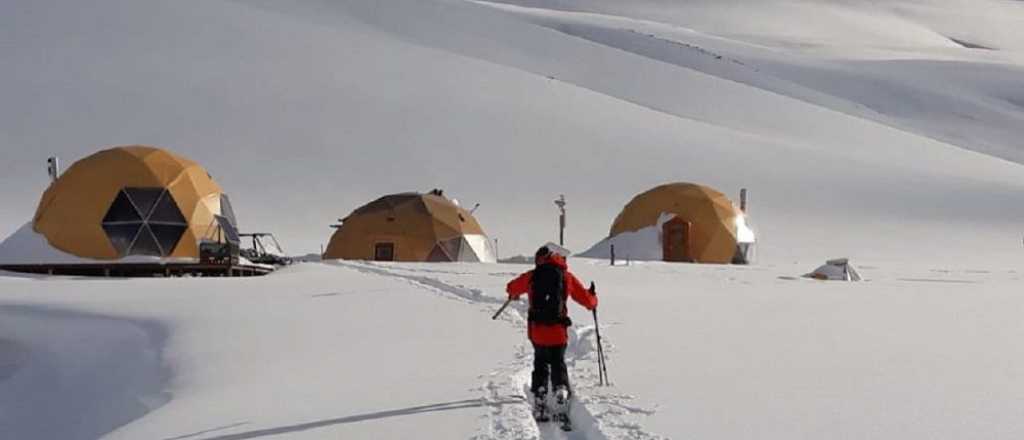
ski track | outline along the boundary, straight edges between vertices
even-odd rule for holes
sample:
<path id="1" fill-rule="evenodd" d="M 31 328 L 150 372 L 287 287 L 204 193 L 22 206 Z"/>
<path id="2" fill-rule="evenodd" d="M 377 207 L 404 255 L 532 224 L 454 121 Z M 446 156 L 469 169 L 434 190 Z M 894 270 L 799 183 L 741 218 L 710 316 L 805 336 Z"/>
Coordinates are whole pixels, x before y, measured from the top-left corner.
<path id="1" fill-rule="evenodd" d="M 532 367 L 532 352 L 525 344 L 517 345 L 514 359 L 503 364 L 495 370 L 480 377 L 484 382 L 478 389 L 486 403 L 506 402 L 511 398 L 521 403 L 513 405 L 488 405 L 487 425 L 471 440 L 615 440 L 619 439 L 658 440 L 668 438 L 647 431 L 642 427 L 641 418 L 655 414 L 656 409 L 637 406 L 634 396 L 622 393 L 613 386 L 598 387 L 598 379 L 596 334 L 594 325 L 570 327 L 566 359 L 574 392 L 570 409 L 573 431 L 563 433 L 555 422 L 537 423 L 533 418 L 528 396 Z M 417 268 L 397 267 L 366 262 L 348 262 L 339 260 L 327 263 L 341 267 L 386 277 L 404 280 L 418 287 L 464 303 L 491 306 L 483 310 L 490 314 L 504 302 L 500 296 L 486 296 L 481 290 L 447 283 L 420 273 L 437 273 L 453 275 L 475 275 L 471 273 Z M 500 319 L 517 327 L 525 325 L 526 306 L 523 302 L 511 303 Z M 614 345 L 603 336 L 605 359 L 613 359 L 609 354 L 615 351 Z M 514 276 L 514 273 L 491 273 L 487 276 Z"/>

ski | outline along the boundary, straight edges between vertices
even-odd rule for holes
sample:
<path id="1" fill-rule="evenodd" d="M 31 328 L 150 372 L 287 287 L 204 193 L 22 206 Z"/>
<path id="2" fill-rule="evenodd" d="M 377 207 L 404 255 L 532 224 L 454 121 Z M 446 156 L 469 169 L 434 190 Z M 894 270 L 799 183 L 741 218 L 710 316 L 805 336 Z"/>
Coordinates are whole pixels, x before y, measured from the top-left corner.
<path id="1" fill-rule="evenodd" d="M 571 407 L 571 396 L 567 389 L 562 388 L 557 391 L 555 395 L 556 401 L 556 410 L 553 415 L 553 420 L 558 422 L 560 430 L 567 432 L 572 431 L 572 424 L 569 416 Z"/>
<path id="2" fill-rule="evenodd" d="M 533 416 L 536 422 L 547 422 L 551 420 L 547 413 L 547 409 L 545 405 L 541 403 L 534 406 L 533 412 Z"/>
<path id="3" fill-rule="evenodd" d="M 545 394 L 534 394 L 532 398 L 532 404 L 533 408 L 532 411 L 534 419 L 538 422 L 547 422 L 551 420 Z"/>
<path id="4" fill-rule="evenodd" d="M 559 428 L 563 431 L 567 432 L 572 431 L 572 425 L 568 413 L 560 413 L 555 415 L 555 419 L 559 424 Z"/>

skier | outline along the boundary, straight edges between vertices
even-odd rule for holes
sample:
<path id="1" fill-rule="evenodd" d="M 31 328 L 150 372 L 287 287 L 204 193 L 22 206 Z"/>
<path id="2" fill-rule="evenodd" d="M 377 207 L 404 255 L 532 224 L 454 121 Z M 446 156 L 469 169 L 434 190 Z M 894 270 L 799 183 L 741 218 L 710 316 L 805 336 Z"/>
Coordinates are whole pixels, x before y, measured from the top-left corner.
<path id="1" fill-rule="evenodd" d="M 564 357 L 568 341 L 567 327 L 571 325 L 567 308 L 567 296 L 589 310 L 594 310 L 598 303 L 595 292 L 588 291 L 568 269 L 565 259 L 544 246 L 535 253 L 535 269 L 522 274 L 507 284 L 507 290 L 510 300 L 516 300 L 527 292 L 529 302 L 528 323 L 528 336 L 534 348 L 534 366 L 532 374 L 531 391 L 534 396 L 534 416 L 541 421 L 547 420 L 545 403 L 548 389 L 553 389 L 556 401 L 561 406 L 566 406 L 572 394 Z M 560 414 L 563 429 L 569 429 L 567 414 Z M 548 388 L 549 377 L 553 388 Z"/>

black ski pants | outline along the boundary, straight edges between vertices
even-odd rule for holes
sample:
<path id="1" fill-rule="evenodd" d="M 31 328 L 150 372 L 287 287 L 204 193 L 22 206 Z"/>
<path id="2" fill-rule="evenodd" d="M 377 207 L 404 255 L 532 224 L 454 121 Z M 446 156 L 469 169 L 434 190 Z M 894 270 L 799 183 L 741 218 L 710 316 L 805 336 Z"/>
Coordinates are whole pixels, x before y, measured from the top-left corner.
<path id="1" fill-rule="evenodd" d="M 534 345 L 534 363 L 532 375 L 531 390 L 535 395 L 540 388 L 544 387 L 546 391 L 551 391 L 560 386 L 564 386 L 569 390 L 569 381 L 565 357 L 566 345 L 558 346 L 542 346 Z M 551 382 L 551 387 L 548 386 L 549 377 Z"/>

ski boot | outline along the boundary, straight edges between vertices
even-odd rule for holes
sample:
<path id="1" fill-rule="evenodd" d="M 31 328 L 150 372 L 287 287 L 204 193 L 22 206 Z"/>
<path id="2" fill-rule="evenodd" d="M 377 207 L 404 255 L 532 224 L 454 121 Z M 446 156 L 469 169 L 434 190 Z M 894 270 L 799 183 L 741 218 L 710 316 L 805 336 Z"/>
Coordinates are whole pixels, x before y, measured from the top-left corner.
<path id="1" fill-rule="evenodd" d="M 564 431 L 572 431 L 572 425 L 569 417 L 570 409 L 570 402 L 571 394 L 567 386 L 561 385 L 556 388 L 554 396 L 556 405 L 552 415 L 553 420 L 559 423 L 560 428 Z"/>
<path id="2" fill-rule="evenodd" d="M 546 403 L 547 397 L 546 388 L 542 387 L 533 392 L 533 410 L 532 410 L 534 419 L 539 422 L 546 422 L 550 420 L 550 417 L 548 413 L 548 408 Z"/>

